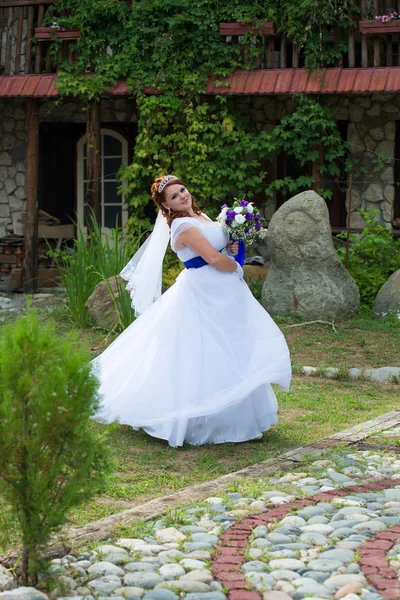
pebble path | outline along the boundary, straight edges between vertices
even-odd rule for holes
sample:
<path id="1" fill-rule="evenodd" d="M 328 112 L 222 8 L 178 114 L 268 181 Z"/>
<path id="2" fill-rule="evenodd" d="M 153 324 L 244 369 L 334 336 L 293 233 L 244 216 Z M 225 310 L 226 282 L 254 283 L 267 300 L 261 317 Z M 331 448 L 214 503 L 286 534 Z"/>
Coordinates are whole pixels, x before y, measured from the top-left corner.
<path id="1" fill-rule="evenodd" d="M 322 460 L 315 460 L 294 472 L 263 479 L 234 482 L 229 492 L 173 510 L 167 515 L 148 524 L 147 535 L 112 539 L 80 553 L 53 560 L 41 578 L 40 591 L 33 588 L 18 588 L 11 573 L 0 567 L 0 600 L 107 600 L 180 600 L 299 600 L 306 599 L 383 600 L 400 599 L 400 456 L 394 452 L 352 451 L 347 448 L 332 452 Z M 384 431 L 386 439 L 400 438 L 400 428 Z M 48 592 L 50 579 L 54 582 Z"/>

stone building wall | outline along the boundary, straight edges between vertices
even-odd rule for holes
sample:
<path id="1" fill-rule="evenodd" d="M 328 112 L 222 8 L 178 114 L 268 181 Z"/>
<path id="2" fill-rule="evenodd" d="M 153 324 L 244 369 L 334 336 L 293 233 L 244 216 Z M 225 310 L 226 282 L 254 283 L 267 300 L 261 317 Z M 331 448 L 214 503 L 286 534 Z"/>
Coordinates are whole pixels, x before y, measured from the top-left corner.
<path id="1" fill-rule="evenodd" d="M 376 154 L 383 152 L 393 158 L 395 153 L 396 122 L 399 118 L 400 104 L 400 95 L 374 94 L 362 96 L 323 96 L 321 101 L 330 106 L 336 119 L 349 121 L 347 136 L 351 155 L 360 160 L 359 165 L 371 171 Z M 24 101 L 19 100 L 0 101 L 0 236 L 4 236 L 6 226 L 19 218 L 25 207 L 25 189 L 26 113 Z M 395 193 L 394 174 L 394 161 L 388 163 L 382 171 L 371 176 L 359 175 L 354 178 L 351 212 L 351 227 L 363 228 L 363 218 L 355 212 L 360 208 L 378 208 L 381 220 L 389 227 L 393 219 Z M 295 101 L 290 97 L 249 96 L 230 99 L 245 117 L 251 121 L 257 130 L 272 130 L 284 115 L 293 111 Z M 52 100 L 40 103 L 39 118 L 41 122 L 64 122 L 84 123 L 86 118 L 83 104 L 76 101 L 60 103 Z M 105 98 L 101 104 L 101 122 L 119 124 L 138 121 L 135 101 L 127 97 Z M 270 219 L 275 210 L 275 197 L 265 201 L 263 210 L 266 220 Z M 276 177 L 275 166 L 271 164 L 272 176 Z"/>
<path id="2" fill-rule="evenodd" d="M 6 234 L 6 226 L 19 218 L 25 206 L 25 168 L 26 146 L 26 110 L 24 101 L 13 101 L 0 101 L 0 237 Z"/>
<path id="3" fill-rule="evenodd" d="M 26 109 L 24 100 L 11 100 L 5 101 L 0 101 L 0 237 L 4 236 L 9 230 L 8 225 L 15 224 L 25 210 L 25 179 L 26 157 Z M 84 123 L 86 119 L 83 103 L 75 102 L 58 103 L 53 101 L 41 103 L 39 107 L 39 122 L 64 122 Z M 136 106 L 133 100 L 124 97 L 104 99 L 101 104 L 101 122 L 118 124 L 137 121 Z"/>
<path id="4" fill-rule="evenodd" d="M 327 104 L 331 107 L 335 118 L 349 121 L 347 137 L 350 155 L 359 161 L 356 170 L 363 166 L 368 174 L 356 174 L 353 186 L 351 205 L 351 227 L 360 228 L 364 227 L 364 219 L 354 212 L 361 208 L 367 210 L 372 208 L 379 210 L 381 219 L 389 228 L 393 220 L 395 196 L 394 175 L 396 122 L 399 118 L 400 106 L 400 95 L 392 94 L 373 94 L 368 96 L 348 97 L 331 97 L 326 99 Z M 373 173 L 377 156 L 382 153 L 392 158 L 378 173 Z"/>
<path id="5" fill-rule="evenodd" d="M 389 161 L 383 170 L 377 173 L 372 172 L 377 154 L 384 153 L 391 157 L 395 156 L 396 121 L 400 119 L 400 94 L 373 94 L 358 96 L 322 96 L 322 102 L 330 107 L 336 120 L 349 121 L 347 133 L 350 156 L 358 160 L 357 171 L 364 167 L 370 175 L 355 173 L 351 203 L 351 227 L 360 228 L 364 227 L 364 221 L 357 211 L 361 208 L 365 209 L 374 208 L 379 210 L 381 220 L 390 228 L 393 218 L 395 197 L 394 176 L 394 160 Z M 271 130 L 282 118 L 285 114 L 290 114 L 294 107 L 293 98 L 286 96 L 275 97 L 254 96 L 250 97 L 237 97 L 232 101 L 242 114 L 252 120 L 257 130 Z M 264 206 L 264 216 L 268 221 L 275 210 L 275 198 L 268 198 Z M 277 174 L 272 172 L 273 177 Z"/>

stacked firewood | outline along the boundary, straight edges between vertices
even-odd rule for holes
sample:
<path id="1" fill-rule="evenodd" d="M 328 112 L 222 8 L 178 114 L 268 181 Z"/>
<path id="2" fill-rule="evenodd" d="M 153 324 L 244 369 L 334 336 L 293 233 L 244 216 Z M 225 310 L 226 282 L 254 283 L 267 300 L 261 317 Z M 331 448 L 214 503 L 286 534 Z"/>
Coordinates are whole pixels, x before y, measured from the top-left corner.
<path id="1" fill-rule="evenodd" d="M 23 254 L 23 238 L 10 235 L 0 239 L 0 281 L 7 279 L 11 271 L 11 270 L 22 266 Z"/>

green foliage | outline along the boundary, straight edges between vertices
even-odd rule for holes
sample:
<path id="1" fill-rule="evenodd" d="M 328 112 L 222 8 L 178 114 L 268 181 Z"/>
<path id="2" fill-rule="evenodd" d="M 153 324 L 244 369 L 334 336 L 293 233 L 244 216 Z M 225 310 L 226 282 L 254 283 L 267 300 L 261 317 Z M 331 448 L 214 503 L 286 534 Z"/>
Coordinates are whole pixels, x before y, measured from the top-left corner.
<path id="1" fill-rule="evenodd" d="M 292 156 L 304 167 L 309 163 L 314 163 L 319 159 L 319 152 L 316 143 L 324 147 L 324 162 L 318 168 L 319 172 L 331 179 L 340 174 L 338 160 L 345 162 L 346 154 L 346 146 L 342 141 L 334 118 L 329 108 L 320 105 L 313 97 L 297 95 L 298 104 L 292 114 L 284 116 L 280 123 L 272 132 L 268 142 L 271 155 L 278 154 L 282 151 Z M 293 193 L 302 188 L 310 189 L 314 181 L 314 177 L 305 175 L 294 180 L 290 177 L 275 180 L 268 186 L 266 193 L 271 195 L 277 190 L 281 190 L 284 194 Z M 319 190 L 320 194 L 328 198 L 331 192 L 327 190 Z"/>
<path id="2" fill-rule="evenodd" d="M 335 26 L 339 25 L 343 30 L 357 25 L 349 16 L 352 11 L 356 13 L 359 9 L 353 0 L 329 0 L 329 2 L 318 2 L 318 0 L 296 0 L 296 4 L 288 0 L 283 1 L 273 0 L 267 3 L 271 8 L 271 16 L 277 24 L 278 31 L 283 33 L 297 44 L 298 49 L 305 53 L 305 67 L 311 69 L 316 69 L 334 65 L 336 61 L 347 48 L 347 43 L 342 41 L 336 48 L 332 33 Z M 346 36 L 342 36 L 342 40 L 346 39 Z"/>
<path id="3" fill-rule="evenodd" d="M 360 290 L 361 302 L 367 306 L 371 307 L 379 290 L 393 272 L 400 268 L 400 240 L 394 241 L 392 232 L 384 223 L 379 221 L 379 211 L 375 210 L 364 211 L 360 209 L 359 213 L 363 216 L 366 225 L 362 233 L 350 235 L 349 262 L 349 272 L 356 282 Z M 343 263 L 345 263 L 345 247 L 340 247 L 337 252 Z M 346 233 L 341 233 L 338 237 L 346 238 Z"/>
<path id="4" fill-rule="evenodd" d="M 267 160 L 283 149 L 305 164 L 316 159 L 315 142 L 325 145 L 325 164 L 319 169 L 331 175 L 337 173 L 336 158 L 344 156 L 344 149 L 330 112 L 312 98 L 300 100 L 295 111 L 270 135 L 265 131 L 257 131 L 249 121 L 236 114 L 232 104 L 223 97 L 206 97 L 204 93 L 210 73 L 222 78 L 236 68 L 255 68 L 264 50 L 261 43 L 254 43 L 258 34 L 246 34 L 237 45 L 228 43 L 219 33 L 220 22 L 252 22 L 256 29 L 262 21 L 274 21 L 280 31 L 294 40 L 305 55 L 307 67 L 319 67 L 331 64 L 337 59 L 339 50 L 330 39 L 332 28 L 338 24 L 345 28 L 351 25 L 348 14 L 354 8 L 352 0 L 335 0 L 322 4 L 314 0 L 285 1 L 271 0 L 265 3 L 254 0 L 245 3 L 235 0 L 219 3 L 212 0 L 142 0 L 130 3 L 122 0 L 60 0 L 48 21 L 58 20 L 61 26 L 81 28 L 81 38 L 72 45 L 78 49 L 78 59 L 72 64 L 64 61 L 58 73 L 58 87 L 61 93 L 87 99 L 99 98 L 102 92 L 121 79 L 126 79 L 129 88 L 136 97 L 139 113 L 138 134 L 132 163 L 122 176 L 128 181 L 127 197 L 132 209 L 128 230 L 137 232 L 139 227 L 149 227 L 151 222 L 145 208 L 150 200 L 149 185 L 155 176 L 162 172 L 173 172 L 182 178 L 195 193 L 200 204 L 216 212 L 217 206 L 232 197 L 246 195 L 249 199 L 265 188 Z M 269 193 L 282 189 L 293 193 L 312 184 L 313 178 L 304 176 L 295 180 L 288 178 L 276 182 L 268 188 Z M 58 45 L 54 40 L 53 54 L 57 57 Z"/>
<path id="5" fill-rule="evenodd" d="M 56 264 L 60 271 L 61 281 L 67 292 L 69 313 L 76 324 L 82 326 L 90 325 L 90 320 L 86 306 L 86 302 L 99 282 L 107 279 L 119 273 L 128 262 L 138 247 L 140 237 L 127 239 L 120 229 L 113 229 L 111 236 L 102 235 L 99 227 L 92 214 L 91 219 L 91 231 L 86 237 L 78 225 L 78 234 L 71 248 L 67 247 L 57 252 L 48 251 L 50 255 L 54 256 Z M 124 288 L 119 291 L 119 328 L 122 329 L 133 320 L 133 313 L 130 307 L 129 293 Z"/>
<path id="6" fill-rule="evenodd" d="M 2 512 L 4 527 L 8 527 L 11 518 L 17 527 L 23 550 L 21 566 L 23 586 L 29 581 L 35 585 L 40 550 L 52 534 L 62 525 L 69 510 L 101 490 L 110 467 L 109 453 L 102 438 L 92 430 L 90 420 L 99 407 L 98 382 L 91 370 L 89 353 L 78 340 L 70 336 L 66 339 L 57 336 L 53 322 L 40 324 L 36 312 L 29 308 L 26 316 L 19 317 L 13 325 L 4 328 L 0 342 L 0 495 L 11 510 Z M 4 516 L 9 518 L 4 525 Z"/>
<path id="7" fill-rule="evenodd" d="M 196 200 L 203 206 L 209 206 L 214 202 L 215 209 L 233 195 L 240 197 L 251 197 L 263 188 L 263 181 L 266 174 L 262 167 L 262 161 L 269 151 L 267 144 L 269 132 L 255 132 L 236 115 L 231 112 L 223 99 L 203 100 L 199 97 L 190 100 L 173 94 L 165 94 L 161 97 L 153 96 L 139 98 L 140 111 L 139 132 L 136 142 L 133 163 L 125 170 L 124 177 L 128 186 L 125 191 L 134 210 L 130 220 L 133 230 L 142 222 L 145 206 L 152 200 L 148 190 L 155 175 L 161 172 L 174 172 L 177 176 L 190 183 L 190 188 L 195 190 Z"/>

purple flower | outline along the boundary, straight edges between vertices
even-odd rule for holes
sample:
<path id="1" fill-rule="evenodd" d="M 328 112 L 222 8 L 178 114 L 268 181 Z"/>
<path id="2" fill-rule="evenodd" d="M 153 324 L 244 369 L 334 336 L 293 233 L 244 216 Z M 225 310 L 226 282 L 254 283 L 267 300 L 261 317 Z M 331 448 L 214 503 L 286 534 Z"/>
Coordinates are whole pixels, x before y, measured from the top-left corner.
<path id="1" fill-rule="evenodd" d="M 244 200 L 243 199 L 240 203 L 240 206 L 246 207 L 249 203 L 248 201 Z"/>
<path id="2" fill-rule="evenodd" d="M 246 220 L 251 221 L 253 220 L 253 214 L 251 213 L 246 212 L 248 213 L 245 214 Z"/>
<path id="3" fill-rule="evenodd" d="M 249 233 L 250 230 L 249 227 L 246 227 L 244 230 L 245 233 Z"/>
<path id="4" fill-rule="evenodd" d="M 260 215 L 258 214 L 257 213 L 254 217 L 255 221 L 259 221 L 260 219 Z"/>
<path id="5" fill-rule="evenodd" d="M 258 221 L 255 225 L 255 227 L 256 231 L 260 231 L 261 229 L 261 225 Z"/>
<path id="6" fill-rule="evenodd" d="M 228 210 L 226 214 L 226 223 L 228 224 L 235 219 L 236 214 L 234 210 Z"/>
<path id="7" fill-rule="evenodd" d="M 221 207 L 221 210 L 225 209 L 226 207 L 227 209 L 227 204 L 223 204 Z"/>

